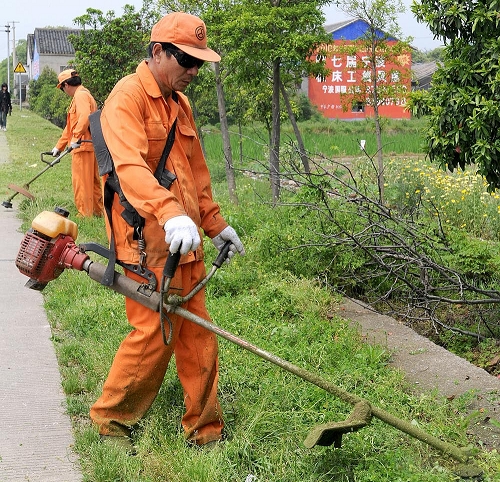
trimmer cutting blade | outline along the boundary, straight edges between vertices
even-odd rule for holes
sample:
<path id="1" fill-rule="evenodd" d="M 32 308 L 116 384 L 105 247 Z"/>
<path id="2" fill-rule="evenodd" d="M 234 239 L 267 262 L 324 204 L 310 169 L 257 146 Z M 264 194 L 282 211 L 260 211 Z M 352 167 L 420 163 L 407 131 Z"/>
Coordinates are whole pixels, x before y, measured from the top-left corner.
<path id="1" fill-rule="evenodd" d="M 317 445 L 325 446 L 329 446 L 333 444 L 335 448 L 340 448 L 342 441 L 342 435 L 348 433 L 354 432 L 369 424 L 371 420 L 371 408 L 369 402 L 361 401 L 356 403 L 350 415 L 345 421 L 328 423 L 316 426 L 309 433 L 307 437 L 304 441 L 304 445 L 308 448 L 312 448 Z"/>

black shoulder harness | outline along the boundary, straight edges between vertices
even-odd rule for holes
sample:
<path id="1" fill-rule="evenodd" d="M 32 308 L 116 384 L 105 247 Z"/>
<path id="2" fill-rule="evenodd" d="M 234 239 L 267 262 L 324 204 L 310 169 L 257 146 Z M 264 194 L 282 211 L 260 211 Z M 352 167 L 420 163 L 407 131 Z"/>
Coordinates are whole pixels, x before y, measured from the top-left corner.
<path id="1" fill-rule="evenodd" d="M 140 253 L 140 266 L 145 265 L 145 242 L 143 236 L 144 219 L 128 201 L 122 191 L 118 177 L 115 170 L 113 160 L 103 136 L 100 118 L 102 110 L 97 110 L 89 116 L 91 135 L 100 176 L 109 175 L 104 185 L 104 206 L 111 229 L 109 261 L 101 283 L 106 286 L 111 286 L 113 282 L 116 257 L 115 241 L 112 226 L 112 205 L 115 194 L 118 195 L 120 203 L 124 208 L 121 215 L 126 222 L 134 228 L 134 239 L 137 239 Z M 168 190 L 177 177 L 165 167 L 166 161 L 175 141 L 176 119 L 175 119 L 169 132 L 161 158 L 154 175 L 160 184 Z M 172 98 L 178 103 L 177 94 L 173 91 Z"/>

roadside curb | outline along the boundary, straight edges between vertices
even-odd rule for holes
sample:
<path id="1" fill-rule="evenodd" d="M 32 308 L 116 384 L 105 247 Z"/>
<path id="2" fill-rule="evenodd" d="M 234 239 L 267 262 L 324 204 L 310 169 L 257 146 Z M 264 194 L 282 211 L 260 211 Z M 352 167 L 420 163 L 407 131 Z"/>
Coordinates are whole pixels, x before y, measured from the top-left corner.
<path id="1" fill-rule="evenodd" d="M 477 436 L 487 449 L 500 449 L 500 428 L 490 422 L 494 419 L 500 426 L 500 379 L 428 340 L 410 328 L 390 317 L 379 314 L 361 301 L 346 298 L 338 308 L 337 315 L 351 321 L 358 328 L 366 342 L 387 348 L 391 354 L 391 366 L 403 372 L 414 393 L 435 392 L 446 400 L 455 398 L 468 393 L 473 393 L 472 399 L 468 408 L 470 413 L 474 413 L 474 418 L 469 427 L 469 433 Z"/>

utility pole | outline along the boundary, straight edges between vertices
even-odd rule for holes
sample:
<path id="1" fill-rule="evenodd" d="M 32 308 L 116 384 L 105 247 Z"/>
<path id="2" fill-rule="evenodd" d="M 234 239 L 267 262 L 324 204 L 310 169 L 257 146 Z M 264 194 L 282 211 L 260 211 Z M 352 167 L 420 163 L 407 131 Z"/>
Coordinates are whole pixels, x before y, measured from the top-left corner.
<path id="1" fill-rule="evenodd" d="M 21 23 L 18 21 L 13 21 L 9 22 L 12 24 L 12 32 L 13 56 L 13 62 L 12 60 L 13 70 L 17 66 L 16 51 L 15 30 L 15 24 L 17 23 Z"/>
<path id="2" fill-rule="evenodd" d="M 13 71 L 14 71 L 17 65 L 16 53 L 15 32 L 15 24 L 21 22 L 17 21 L 11 21 L 12 27 L 12 38 L 13 48 L 12 52 L 13 54 L 12 65 Z M 19 97 L 21 97 L 21 75 L 18 76 L 19 81 L 18 92 Z M 14 92 L 14 96 L 16 93 L 16 88 L 15 90 L 16 85 L 15 78 L 16 77 L 14 74 L 14 86 L 13 90 Z"/>
<path id="3" fill-rule="evenodd" d="M 7 34 L 7 85 L 8 87 L 7 89 L 10 93 L 10 40 L 9 42 L 10 25 L 6 23 L 5 27 L 5 31 Z"/>

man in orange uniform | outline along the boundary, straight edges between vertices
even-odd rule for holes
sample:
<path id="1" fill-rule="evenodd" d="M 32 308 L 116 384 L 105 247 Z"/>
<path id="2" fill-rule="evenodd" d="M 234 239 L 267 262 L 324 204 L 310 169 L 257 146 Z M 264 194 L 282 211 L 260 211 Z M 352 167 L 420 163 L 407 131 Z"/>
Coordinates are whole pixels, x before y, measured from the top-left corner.
<path id="1" fill-rule="evenodd" d="M 141 264 L 155 273 L 159 282 L 169 252 L 181 254 L 179 266 L 170 284 L 170 289 L 183 296 L 190 292 L 206 274 L 200 233 L 210 237 L 219 250 L 227 240 L 231 242 L 229 258 L 236 253 L 244 255 L 244 248 L 235 230 L 226 223 L 212 197 L 210 177 L 200 144 L 188 99 L 182 93 L 197 74 L 204 61 L 219 62 L 219 55 L 207 47 L 205 23 L 196 16 L 177 12 L 166 15 L 152 29 L 149 50 L 149 58 L 138 65 L 135 73 L 120 80 L 109 95 L 101 114 L 102 133 L 113 160 L 115 171 L 125 198 L 145 221 L 140 230 L 128 224 L 121 215 L 124 210 L 118 195 L 114 195 L 111 210 L 112 227 L 107 219 L 108 234 L 113 233 L 117 259 L 128 264 Z M 192 322 L 175 315 L 169 315 L 173 326 L 172 340 L 167 346 L 163 340 L 159 314 L 126 297 L 127 317 L 133 329 L 119 347 L 100 397 L 91 408 L 90 417 L 98 425 L 102 441 L 132 449 L 131 428 L 143 417 L 157 395 L 171 357 L 175 353 L 177 373 L 184 392 L 185 413 L 181 421 L 187 442 L 197 445 L 222 440 L 223 418 L 217 395 L 218 375 L 218 343 L 214 334 Z M 177 177 L 170 186 L 163 187 L 154 175 L 175 120 L 175 138 L 164 168 Z M 205 319 L 210 319 L 205 304 L 205 294 L 203 289 L 183 306 L 191 312 Z M 127 276 L 138 281 L 145 281 L 130 270 L 124 270 Z"/>
<path id="2" fill-rule="evenodd" d="M 82 84 L 81 79 L 75 69 L 67 69 L 59 74 L 57 87 L 72 98 L 68 111 L 66 125 L 60 138 L 51 153 L 55 158 L 64 149 L 70 146 L 72 158 L 72 183 L 74 195 L 74 202 L 80 216 L 86 217 L 101 216 L 103 212 L 102 189 L 96 160 L 92 143 L 87 141 L 91 141 L 88 116 L 97 109 L 96 103 L 92 95 Z"/>

